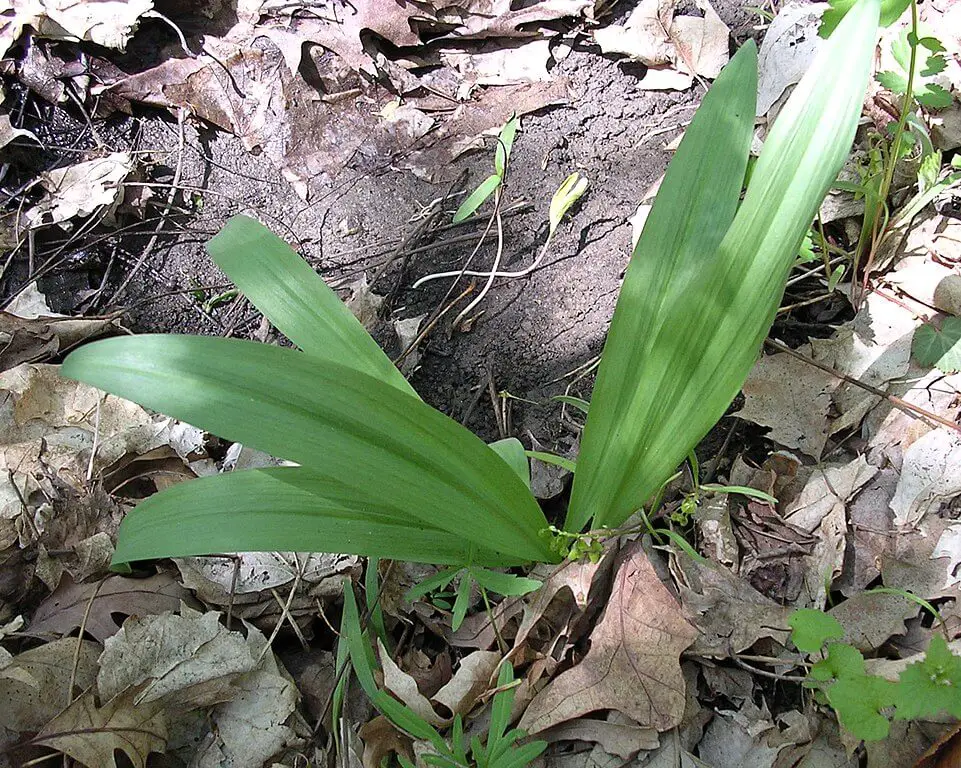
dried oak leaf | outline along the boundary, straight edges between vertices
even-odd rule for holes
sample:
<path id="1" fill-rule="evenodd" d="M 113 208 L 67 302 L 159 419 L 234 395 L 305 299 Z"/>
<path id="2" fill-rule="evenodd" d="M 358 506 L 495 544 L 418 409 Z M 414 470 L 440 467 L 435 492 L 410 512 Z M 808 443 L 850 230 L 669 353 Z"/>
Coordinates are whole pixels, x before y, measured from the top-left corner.
<path id="1" fill-rule="evenodd" d="M 638 541 L 626 546 L 619 556 L 610 599 L 600 621 L 591 636 L 591 648 L 580 663 L 558 677 L 534 698 L 521 720 L 520 727 L 530 732 L 537 732 L 593 711 L 608 709 L 620 711 L 641 725 L 663 731 L 676 726 L 682 718 L 685 702 L 685 685 L 679 662 L 679 654 L 694 641 L 697 632 L 684 618 L 679 604 L 661 582 Z"/>
<path id="2" fill-rule="evenodd" d="M 136 691 L 130 691 L 109 701 L 102 707 L 98 707 L 92 691 L 88 691 L 42 729 L 32 743 L 47 746 L 65 754 L 89 768 L 116 768 L 115 750 L 123 750 L 135 768 L 146 768 L 148 754 L 152 752 L 163 752 L 168 739 L 166 716 L 158 702 L 136 706 L 132 700 Z"/>
<path id="3" fill-rule="evenodd" d="M 40 604 L 24 634 L 40 638 L 68 634 L 80 626 L 89 603 L 90 611 L 84 626 L 85 632 L 102 642 L 117 633 L 121 628 L 114 616 L 144 616 L 177 610 L 188 592 L 168 574 L 159 574 L 145 579 L 136 579 L 119 576 L 109 576 L 97 590 L 97 583 L 76 584 L 69 576 L 65 576 L 56 590 Z M 91 594 L 96 593 L 91 605 Z"/>
<path id="4" fill-rule="evenodd" d="M 0 670 L 0 731 L 5 728 L 16 733 L 39 730 L 69 704 L 69 688 L 71 679 L 81 690 L 90 687 L 96 679 L 98 658 L 101 651 L 100 644 L 81 639 L 79 646 L 76 638 L 66 638 L 25 651 L 12 658 Z"/>

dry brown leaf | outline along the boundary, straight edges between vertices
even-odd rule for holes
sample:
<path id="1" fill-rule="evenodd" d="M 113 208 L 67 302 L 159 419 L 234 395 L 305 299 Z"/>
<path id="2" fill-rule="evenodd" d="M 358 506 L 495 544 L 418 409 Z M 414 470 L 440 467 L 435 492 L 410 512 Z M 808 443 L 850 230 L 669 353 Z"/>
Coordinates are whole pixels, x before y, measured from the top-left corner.
<path id="1" fill-rule="evenodd" d="M 875 651 L 893 636 L 906 633 L 905 621 L 917 615 L 920 609 L 917 603 L 902 596 L 882 593 L 863 593 L 856 595 L 830 610 L 829 614 L 838 620 L 844 628 L 845 634 L 841 642 L 852 645 L 864 653 Z"/>
<path id="2" fill-rule="evenodd" d="M 119 749 L 127 756 L 135 768 L 146 768 L 148 755 L 153 752 L 164 752 L 168 737 L 166 715 L 158 702 L 138 705 L 134 703 L 135 691 L 130 691 L 98 708 L 92 691 L 88 691 L 76 700 L 64 711 L 48 723 L 32 742 L 51 748 L 68 755 L 89 768 L 117 768 L 114 751 Z"/>
<path id="3" fill-rule="evenodd" d="M 640 543 L 634 541 L 619 554 L 611 595 L 600 621 L 591 636 L 591 648 L 581 662 L 555 679 L 532 700 L 519 725 L 529 732 L 536 732 L 588 713 L 602 709 L 616 709 L 642 725 L 662 731 L 679 724 L 684 709 L 685 688 L 678 655 L 694 641 L 697 632 L 684 618 L 680 606 L 659 579 Z"/>
<path id="4" fill-rule="evenodd" d="M 80 626 L 89 607 L 89 614 L 84 625 L 85 632 L 102 642 L 120 631 L 116 616 L 148 616 L 178 609 L 181 601 L 190 594 L 169 574 L 163 573 L 143 579 L 131 578 L 115 575 L 108 576 L 102 583 L 75 583 L 68 577 L 64 577 L 58 588 L 41 603 L 24 632 L 33 637 L 48 637 L 69 634 Z"/>
<path id="5" fill-rule="evenodd" d="M 38 731 L 67 706 L 72 698 L 69 686 L 74 673 L 76 659 L 75 685 L 82 691 L 95 683 L 101 646 L 91 641 L 69 638 L 46 644 L 23 652 L 14 657 L 0 669 L 0 726 L 16 733 Z"/>
<path id="6" fill-rule="evenodd" d="M 132 154 L 124 152 L 116 152 L 100 158 L 45 172 L 41 177 L 41 185 L 46 193 L 39 203 L 25 212 L 24 220 L 30 228 L 53 224 L 65 224 L 75 217 L 84 218 L 105 207 L 108 217 L 121 201 L 122 193 L 122 183 L 133 172 L 135 165 Z"/>
<path id="7" fill-rule="evenodd" d="M 658 748 L 659 738 L 656 730 L 635 725 L 608 722 L 594 719 L 578 718 L 540 732 L 536 737 L 552 743 L 562 741 L 594 742 L 600 745 L 606 753 L 617 756 L 622 760 L 630 760 L 642 750 L 652 750 Z"/>
<path id="8" fill-rule="evenodd" d="M 894 524 L 900 528 L 914 526 L 926 515 L 936 511 L 942 503 L 956 497 L 961 491 L 961 435 L 942 426 L 929 432 L 913 443 L 904 452 L 900 478 L 890 505 L 894 513 Z"/>
<path id="9" fill-rule="evenodd" d="M 610 547 L 596 564 L 587 559 L 575 562 L 567 561 L 556 567 L 539 566 L 532 574 L 535 578 L 544 578 L 542 586 L 525 599 L 524 612 L 514 643 L 517 648 L 527 643 L 531 634 L 538 625 L 542 626 L 548 641 L 563 633 L 568 633 L 575 621 L 581 625 L 578 629 L 586 629 L 583 619 L 586 613 L 594 613 L 607 591 L 617 552 L 615 548 Z M 573 642 L 577 638 L 569 637 L 569 641 Z"/>
<path id="10" fill-rule="evenodd" d="M 692 615 L 699 633 L 692 648 L 693 653 L 710 658 L 726 658 L 750 648 L 759 638 L 770 637 L 783 644 L 787 642 L 790 630 L 787 621 L 792 609 L 779 605 L 756 590 L 742 578 L 721 567 L 696 562 L 686 557 L 680 561 L 687 585 L 682 584 L 680 591 L 684 608 Z"/>
<path id="11" fill-rule="evenodd" d="M 411 739 L 393 726 L 390 721 L 381 714 L 361 726 L 358 734 L 363 742 L 363 768 L 379 768 L 384 758 L 393 753 L 399 754 L 412 761 L 414 759 Z"/>

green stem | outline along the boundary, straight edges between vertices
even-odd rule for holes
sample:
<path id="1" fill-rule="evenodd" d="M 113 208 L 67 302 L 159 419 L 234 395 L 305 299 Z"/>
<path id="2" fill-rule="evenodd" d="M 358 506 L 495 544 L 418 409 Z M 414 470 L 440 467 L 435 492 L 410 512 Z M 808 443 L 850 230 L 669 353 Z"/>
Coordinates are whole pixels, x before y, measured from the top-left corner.
<path id="1" fill-rule="evenodd" d="M 918 35 L 918 19 L 917 0 L 911 0 L 911 11 L 910 56 L 906 89 L 902 101 L 899 117 L 890 146 L 887 164 L 877 200 L 877 210 L 874 216 L 870 236 L 871 248 L 861 287 L 861 297 L 866 288 L 876 243 L 881 232 L 887 224 L 886 205 L 900 153 L 907 117 L 913 106 L 913 94 L 917 63 Z M 853 285 L 857 285 L 857 269 L 867 244 L 866 232 L 862 232 L 855 254 L 854 262 Z M 878 226 L 883 219 L 884 225 Z"/>

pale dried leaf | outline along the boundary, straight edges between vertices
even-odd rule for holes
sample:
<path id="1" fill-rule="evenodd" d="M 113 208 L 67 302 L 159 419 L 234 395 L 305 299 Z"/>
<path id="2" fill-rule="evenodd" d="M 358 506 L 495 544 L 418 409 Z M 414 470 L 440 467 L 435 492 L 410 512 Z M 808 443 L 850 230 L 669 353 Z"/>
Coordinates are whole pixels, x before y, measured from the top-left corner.
<path id="1" fill-rule="evenodd" d="M 825 41 L 817 35 L 822 13 L 828 7 L 826 3 L 816 3 L 803 5 L 791 2 L 780 7 L 774 19 L 765 32 L 758 56 L 758 94 L 756 112 L 758 116 L 767 115 L 772 106 L 778 101 L 788 88 L 796 84 L 809 67 L 814 56 Z"/>
<path id="2" fill-rule="evenodd" d="M 954 431 L 939 427 L 920 438 L 905 451 L 900 479 L 890 505 L 895 514 L 895 524 L 899 527 L 915 526 L 924 516 L 937 510 L 940 505 L 961 493 L 961 437 Z"/>
<path id="3" fill-rule="evenodd" d="M 678 655 L 694 641 L 696 632 L 684 618 L 677 602 L 661 582 L 638 541 L 627 546 L 619 556 L 611 596 L 600 621 L 591 636 L 591 648 L 581 662 L 555 679 L 533 700 L 522 718 L 520 726 L 530 732 L 536 732 L 599 709 L 616 709 L 642 725 L 662 731 L 677 725 L 684 711 L 685 686 Z"/>
<path id="4" fill-rule="evenodd" d="M 106 640 L 97 687 L 103 696 L 110 698 L 134 687 L 138 688 L 136 703 L 148 703 L 167 697 L 175 699 L 182 708 L 206 706 L 231 699 L 237 694 L 233 687 L 239 677 L 257 668 L 258 656 L 253 647 L 252 634 L 245 639 L 241 633 L 228 631 L 220 622 L 220 614 L 216 612 L 199 613 L 182 604 L 180 616 L 168 612 L 159 615 L 128 619 L 120 631 Z"/>
<path id="5" fill-rule="evenodd" d="M 447 724 L 448 720 L 439 716 L 434 709 L 430 702 L 418 689 L 414 678 L 399 668 L 384 647 L 379 638 L 377 642 L 384 679 L 384 688 L 393 694 L 415 713 L 428 722 L 436 726 L 442 726 Z"/>
<path id="6" fill-rule="evenodd" d="M 616 756 L 622 760 L 631 760 L 639 751 L 657 749 L 659 742 L 657 730 L 636 725 L 615 723 L 592 719 L 578 718 L 537 733 L 537 738 L 553 743 L 560 741 L 595 742 L 601 746 L 606 753 Z"/>
<path id="7" fill-rule="evenodd" d="M 844 628 L 845 634 L 841 642 L 852 645 L 864 653 L 873 652 L 895 635 L 905 634 L 905 621 L 916 616 L 921 608 L 917 603 L 907 598 L 896 595 L 880 593 L 860 593 L 829 610 L 829 614 L 837 619 Z"/>
<path id="8" fill-rule="evenodd" d="M 115 750 L 120 750 L 127 756 L 135 768 L 146 768 L 149 753 L 164 751 L 167 740 L 166 715 L 158 703 L 134 704 L 135 690 L 117 697 L 98 708 L 92 691 L 88 691 L 42 729 L 35 739 L 35 743 L 55 749 L 71 757 L 89 768 L 116 768 Z"/>
<path id="9" fill-rule="evenodd" d="M 431 698 L 436 702 L 445 706 L 454 714 L 466 715 L 474 706 L 481 695 L 491 689 L 491 683 L 501 659 L 501 655 L 496 652 L 478 650 L 461 659 L 454 676 Z"/>
<path id="10" fill-rule="evenodd" d="M 216 707 L 211 714 L 212 728 L 190 764 L 191 768 L 246 768 L 250 766 L 266 764 L 285 750 L 301 743 L 287 721 L 295 711 L 298 695 L 295 685 L 278 672 L 272 658 L 272 654 L 268 654 L 260 668 L 240 678 L 236 684 L 236 695 L 228 701 Z M 265 645 L 265 639 L 250 626 L 249 632 L 259 635 L 255 644 Z"/>
<path id="11" fill-rule="evenodd" d="M 25 212 L 24 219 L 30 227 L 53 224 L 63 224 L 76 217 L 85 218 L 105 206 L 110 212 L 120 202 L 123 182 L 134 170 L 133 156 L 125 152 L 116 152 L 101 158 L 46 172 L 41 176 L 41 185 L 47 194 L 38 204 Z"/>

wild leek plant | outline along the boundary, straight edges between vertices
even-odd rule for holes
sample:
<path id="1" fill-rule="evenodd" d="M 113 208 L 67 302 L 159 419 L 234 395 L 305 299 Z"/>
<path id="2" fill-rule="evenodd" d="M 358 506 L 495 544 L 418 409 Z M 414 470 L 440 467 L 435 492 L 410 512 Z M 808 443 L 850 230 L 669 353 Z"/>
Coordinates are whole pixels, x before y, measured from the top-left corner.
<path id="1" fill-rule="evenodd" d="M 175 486 L 144 501 L 123 521 L 115 559 L 117 564 L 148 558 L 257 550 L 334 551 L 459 566 L 508 566 L 563 557 L 528 486 L 526 459 L 516 439 L 488 446 L 450 418 L 424 403 L 320 277 L 279 238 L 250 218 L 236 217 L 208 244 L 212 256 L 246 296 L 301 351 L 237 340 L 169 335 L 116 338 L 87 345 L 68 356 L 61 373 L 301 466 L 228 473 Z M 650 497 L 720 418 L 746 378 L 776 312 L 789 271 L 820 202 L 842 166 L 852 142 L 875 48 L 879 0 L 858 0 L 801 81 L 768 136 L 742 202 L 741 195 L 754 121 L 757 68 L 754 42 L 744 45 L 707 93 L 673 159 L 633 255 L 613 319 L 582 440 L 565 531 L 618 526 Z"/>

